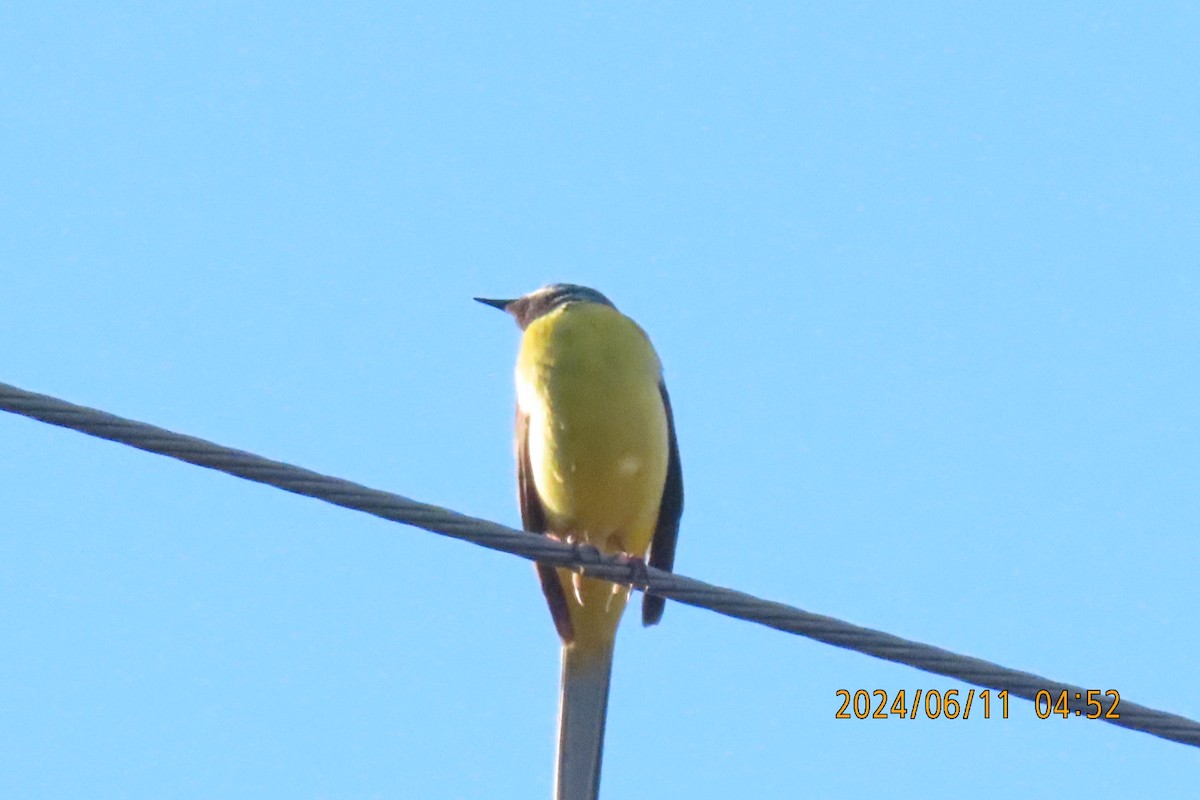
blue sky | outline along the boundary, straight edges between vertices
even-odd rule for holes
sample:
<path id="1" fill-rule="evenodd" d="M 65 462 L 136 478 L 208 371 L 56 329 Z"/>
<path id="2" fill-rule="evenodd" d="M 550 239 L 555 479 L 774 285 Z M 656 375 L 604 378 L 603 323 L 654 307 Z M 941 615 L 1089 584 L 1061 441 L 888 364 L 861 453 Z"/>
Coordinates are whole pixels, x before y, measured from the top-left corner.
<path id="1" fill-rule="evenodd" d="M 1200 604 L 1200 105 L 1200 8 L 1195 4 L 814 5 L 540 4 L 509 11 L 490 4 L 209 4 L 6 4 L 0 29 L 0 340 L 0 380 L 509 524 L 517 524 L 510 443 L 516 327 L 470 297 L 516 295 L 557 279 L 595 285 L 644 325 L 660 350 L 674 402 L 688 496 L 676 566 L 686 574 L 1200 719 L 1195 614 Z M 558 644 L 528 563 L 8 415 L 0 415 L 0 753 L 0 795 L 15 797 L 527 798 L 550 795 Z M 672 604 L 656 630 L 626 621 L 617 650 L 602 784 L 604 797 L 1183 797 L 1194 791 L 1200 752 L 1086 720 L 1037 719 L 1028 703 L 1013 702 L 1009 719 L 836 721 L 837 689 L 967 689 L 952 681 Z"/>

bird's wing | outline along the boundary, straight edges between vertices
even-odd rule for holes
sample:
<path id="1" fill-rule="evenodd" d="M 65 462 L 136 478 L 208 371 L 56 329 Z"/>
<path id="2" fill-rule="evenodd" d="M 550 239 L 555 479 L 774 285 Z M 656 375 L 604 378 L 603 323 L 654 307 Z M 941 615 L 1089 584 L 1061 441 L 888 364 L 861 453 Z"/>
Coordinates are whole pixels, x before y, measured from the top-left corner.
<path id="1" fill-rule="evenodd" d="M 678 531 L 683 508 L 683 487 L 680 458 L 670 399 L 664 383 L 660 382 L 659 387 L 666 415 L 669 453 L 666 478 L 655 531 L 651 544 L 648 562 L 649 566 L 672 572 L 678 535 Z M 645 626 L 657 624 L 661 620 L 665 607 L 665 598 L 646 593 L 643 598 L 642 618 Z"/>
<path id="2" fill-rule="evenodd" d="M 537 491 L 532 470 L 528 445 L 529 419 L 527 414 L 518 409 L 516 416 L 515 435 L 516 449 L 518 496 L 523 527 L 527 531 L 543 534 L 547 531 L 545 512 Z M 554 567 L 538 563 L 535 564 L 542 589 L 548 603 L 555 626 L 564 643 L 571 643 L 575 637 L 566 597 L 563 587 Z"/>

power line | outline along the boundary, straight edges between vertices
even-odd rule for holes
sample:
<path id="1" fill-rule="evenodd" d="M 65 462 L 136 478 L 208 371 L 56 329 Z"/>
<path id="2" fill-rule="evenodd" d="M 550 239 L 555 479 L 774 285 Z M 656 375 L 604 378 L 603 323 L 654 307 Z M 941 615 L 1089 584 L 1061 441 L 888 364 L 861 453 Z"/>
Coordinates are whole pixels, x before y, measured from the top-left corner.
<path id="1" fill-rule="evenodd" d="M 580 569 L 590 576 L 633 585 L 677 601 L 808 638 L 1033 701 L 1045 690 L 1055 701 L 1065 693 L 1069 713 L 1096 714 L 1085 689 L 866 628 L 683 576 L 600 554 L 595 548 L 569 545 L 544 536 L 524 532 L 245 452 L 0 383 L 0 409 L 295 493 L 543 563 Z M 1105 722 L 1200 748 L 1200 723 L 1182 716 L 1143 706 L 1122 698 L 1117 707 L 1118 719 L 1107 718 L 1115 699 L 1109 694 L 1098 697 Z"/>

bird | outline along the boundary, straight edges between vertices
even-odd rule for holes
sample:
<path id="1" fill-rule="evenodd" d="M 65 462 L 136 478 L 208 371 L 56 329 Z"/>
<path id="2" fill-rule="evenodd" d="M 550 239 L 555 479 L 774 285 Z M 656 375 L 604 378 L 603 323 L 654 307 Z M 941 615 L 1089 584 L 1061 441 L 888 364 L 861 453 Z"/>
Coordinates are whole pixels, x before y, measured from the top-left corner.
<path id="1" fill-rule="evenodd" d="M 514 299 L 473 298 L 512 315 L 522 332 L 516 367 L 515 442 L 519 506 L 524 530 L 672 571 L 683 504 L 682 472 L 671 404 L 663 379 L 660 359 L 643 329 L 596 289 L 559 282 Z M 616 631 L 629 597 L 629 587 L 587 577 L 569 569 L 535 565 L 561 644 L 561 677 L 554 796 L 557 800 L 597 800 L 605 724 Z M 665 599 L 646 592 L 642 607 L 643 625 L 656 625 L 664 615 Z"/>

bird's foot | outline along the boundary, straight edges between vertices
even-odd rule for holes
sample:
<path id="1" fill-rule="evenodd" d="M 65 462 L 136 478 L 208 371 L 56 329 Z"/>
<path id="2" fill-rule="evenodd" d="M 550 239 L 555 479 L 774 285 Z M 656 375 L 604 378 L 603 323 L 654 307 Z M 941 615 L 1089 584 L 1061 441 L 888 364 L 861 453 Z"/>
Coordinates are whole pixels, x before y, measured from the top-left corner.
<path id="1" fill-rule="evenodd" d="M 644 558 L 623 552 L 615 556 L 616 561 L 629 569 L 629 579 L 632 585 L 643 590 L 648 589 L 649 578 L 647 566 Z M 619 586 L 614 584 L 615 589 Z"/>
<path id="2" fill-rule="evenodd" d="M 603 556 L 599 549 L 585 541 L 577 541 L 572 543 L 577 559 L 584 565 L 588 565 L 601 563 Z M 580 566 L 574 566 L 571 578 L 571 587 L 576 600 L 582 606 L 584 604 L 582 591 L 584 575 Z"/>

